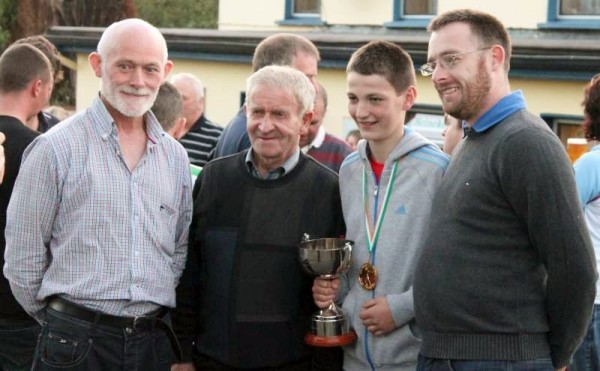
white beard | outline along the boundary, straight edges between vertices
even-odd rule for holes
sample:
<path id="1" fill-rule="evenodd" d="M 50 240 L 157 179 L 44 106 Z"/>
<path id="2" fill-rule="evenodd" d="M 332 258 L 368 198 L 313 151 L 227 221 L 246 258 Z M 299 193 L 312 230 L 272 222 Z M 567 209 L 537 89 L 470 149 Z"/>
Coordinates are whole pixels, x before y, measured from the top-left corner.
<path id="1" fill-rule="evenodd" d="M 101 94 L 114 108 L 126 117 L 140 117 L 150 110 L 155 100 L 158 93 L 158 89 L 154 92 L 147 88 L 135 88 L 125 85 L 114 85 L 110 80 L 107 73 L 104 71 L 102 75 L 102 81 Z M 122 92 L 133 95 L 137 95 L 138 97 L 123 98 L 120 94 Z"/>

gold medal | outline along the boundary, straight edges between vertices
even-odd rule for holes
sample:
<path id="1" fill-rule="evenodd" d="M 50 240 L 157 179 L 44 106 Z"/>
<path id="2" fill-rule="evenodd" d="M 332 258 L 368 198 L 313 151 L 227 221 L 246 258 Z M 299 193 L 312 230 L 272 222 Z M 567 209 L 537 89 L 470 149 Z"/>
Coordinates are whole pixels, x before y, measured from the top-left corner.
<path id="1" fill-rule="evenodd" d="M 374 289 L 377 285 L 378 275 L 377 270 L 374 265 L 368 262 L 361 265 L 358 277 L 359 284 L 365 289 L 370 291 Z"/>
<path id="2" fill-rule="evenodd" d="M 367 174 L 366 169 L 363 165 L 362 187 L 363 189 L 363 201 L 365 213 L 365 217 L 366 243 L 370 258 L 368 262 L 364 263 L 360 268 L 358 278 L 359 284 L 366 290 L 373 291 L 377 285 L 378 277 L 378 272 L 374 265 L 377 241 L 378 241 L 379 235 L 388 204 L 395 179 L 399 160 L 394 161 L 394 162 L 386 192 L 383 200 L 382 207 L 374 209 L 373 222 L 369 219 L 369 199 L 367 191 Z M 375 197 L 377 206 L 378 195 L 376 190 Z M 379 184 L 377 184 L 377 191 L 379 188 Z"/>

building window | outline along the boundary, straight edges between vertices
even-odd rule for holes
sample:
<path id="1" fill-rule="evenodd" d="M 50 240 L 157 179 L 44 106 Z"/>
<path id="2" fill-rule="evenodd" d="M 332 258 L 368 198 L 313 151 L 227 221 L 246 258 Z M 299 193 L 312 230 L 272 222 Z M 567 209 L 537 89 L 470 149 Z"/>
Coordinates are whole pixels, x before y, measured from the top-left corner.
<path id="1" fill-rule="evenodd" d="M 430 21 L 437 13 L 437 0 L 394 0 L 393 5 L 393 21 L 385 24 L 386 27 L 391 28 L 423 28 L 427 26 Z"/>
<path id="2" fill-rule="evenodd" d="M 293 15 L 296 16 L 316 16 L 316 17 L 320 16 L 320 1 L 316 0 L 290 0 L 293 4 Z"/>
<path id="3" fill-rule="evenodd" d="M 402 1 L 398 1 L 398 3 L 402 3 L 402 11 L 400 15 L 401 17 L 424 16 L 429 18 L 435 15 L 436 9 L 436 0 L 425 0 L 427 1 L 419 0 L 404 0 Z"/>
<path id="4" fill-rule="evenodd" d="M 548 9 L 548 22 L 537 26 L 541 28 L 553 28 L 576 29 L 600 29 L 600 0 L 549 0 Z"/>
<path id="5" fill-rule="evenodd" d="M 405 125 L 418 132 L 430 140 L 441 148 L 443 145 L 443 138 L 441 134 L 445 127 L 444 122 L 444 113 L 441 105 L 418 104 L 414 104 L 409 111 L 407 111 L 405 119 Z"/>
<path id="6" fill-rule="evenodd" d="M 583 17 L 588 17 L 600 19 L 600 0 L 558 0 L 559 6 L 559 11 L 558 15 L 560 18 L 564 17 L 568 17 L 575 16 L 580 18 Z"/>
<path id="7" fill-rule="evenodd" d="M 565 147 L 566 147 L 568 138 L 584 138 L 582 124 L 583 116 L 577 115 L 556 114 L 546 113 L 542 113 L 540 116 L 558 136 Z"/>
<path id="8" fill-rule="evenodd" d="M 321 0 L 285 0 L 285 18 L 277 23 L 284 25 L 292 25 L 307 26 L 322 25 L 325 23 L 321 21 Z"/>

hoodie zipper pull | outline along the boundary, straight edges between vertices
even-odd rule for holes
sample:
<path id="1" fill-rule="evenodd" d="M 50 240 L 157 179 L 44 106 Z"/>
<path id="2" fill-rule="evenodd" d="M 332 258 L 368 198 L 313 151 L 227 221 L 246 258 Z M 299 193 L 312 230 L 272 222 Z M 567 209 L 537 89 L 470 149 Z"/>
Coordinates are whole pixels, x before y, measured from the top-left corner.
<path id="1" fill-rule="evenodd" d="M 378 196 L 379 186 L 375 186 L 374 195 L 376 197 Z"/>

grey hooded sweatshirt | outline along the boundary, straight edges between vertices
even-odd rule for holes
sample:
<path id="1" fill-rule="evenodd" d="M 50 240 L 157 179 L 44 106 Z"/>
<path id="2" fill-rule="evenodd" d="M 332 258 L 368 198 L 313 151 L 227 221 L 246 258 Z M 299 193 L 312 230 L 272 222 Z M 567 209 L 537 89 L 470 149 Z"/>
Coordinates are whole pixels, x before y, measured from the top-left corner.
<path id="1" fill-rule="evenodd" d="M 427 229 L 432 206 L 432 200 L 449 161 L 448 157 L 436 146 L 420 134 L 407 127 L 402 139 L 386 160 L 378 185 L 367 157 L 367 141 L 361 140 L 356 151 L 346 158 L 340 170 L 340 188 L 343 212 L 347 228 L 346 238 L 355 241 L 352 266 L 348 273 L 342 277 L 341 295 L 342 307 L 358 336 L 358 342 L 344 348 L 344 367 L 345 371 L 374 369 L 383 370 L 415 370 L 420 344 L 414 318 L 412 286 L 415 267 Z M 363 197 L 363 169 L 366 169 L 366 185 L 370 220 L 376 215 L 374 208 L 383 209 L 385 195 L 388 189 L 394 161 L 399 161 L 394 182 L 374 253 L 375 263 L 380 278 L 374 291 L 367 291 L 357 282 L 360 266 L 369 260 L 369 253 L 366 241 L 365 208 Z M 359 316 L 364 302 L 378 296 L 386 296 L 397 329 L 383 336 L 376 336 L 367 332 Z"/>

